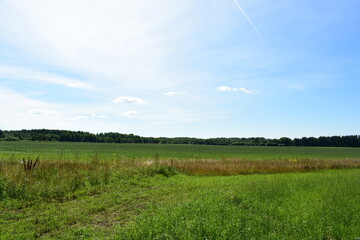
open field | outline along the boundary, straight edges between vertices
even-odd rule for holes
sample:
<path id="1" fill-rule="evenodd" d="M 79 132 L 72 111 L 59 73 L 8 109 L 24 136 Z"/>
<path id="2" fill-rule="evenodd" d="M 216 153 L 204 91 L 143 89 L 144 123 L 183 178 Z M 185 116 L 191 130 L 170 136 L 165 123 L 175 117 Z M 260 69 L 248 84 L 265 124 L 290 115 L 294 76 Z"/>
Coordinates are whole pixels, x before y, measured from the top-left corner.
<path id="1" fill-rule="evenodd" d="M 360 159 L 360 148 L 344 148 L 322 147 L 272 147 L 250 146 L 218 146 L 196 145 L 173 145 L 151 144 L 119 144 L 97 143 L 56 142 L 38 142 L 26 141 L 12 142 L 0 141 L 0 159 L 31 157 L 35 158 L 39 156 L 43 159 L 56 160 L 62 159 L 75 160 L 90 160 L 97 157 L 103 160 L 127 160 L 131 159 L 140 160 L 147 160 L 156 158 L 163 159 L 226 159 L 261 160 L 296 159 Z"/>
<path id="2" fill-rule="evenodd" d="M 360 237 L 360 174 L 359 149 L 343 148 L 305 148 L 160 145 L 131 145 L 74 143 L 0 142 L 0 239 L 190 239 L 355 239 Z M 41 160 L 34 166 L 37 155 Z M 24 166 L 22 157 L 26 157 Z M 32 164 L 27 160 L 30 156 Z"/>

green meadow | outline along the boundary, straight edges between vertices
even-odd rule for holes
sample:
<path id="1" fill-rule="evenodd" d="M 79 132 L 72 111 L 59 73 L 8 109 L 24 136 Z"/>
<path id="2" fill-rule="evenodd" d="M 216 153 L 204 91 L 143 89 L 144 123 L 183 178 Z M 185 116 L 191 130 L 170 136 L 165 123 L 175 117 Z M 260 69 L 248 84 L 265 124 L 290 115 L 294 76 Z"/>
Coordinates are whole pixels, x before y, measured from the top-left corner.
<path id="1" fill-rule="evenodd" d="M 234 158 L 252 160 L 267 160 L 297 158 L 302 159 L 360 159 L 360 148 L 310 147 L 273 147 L 251 146 L 221 146 L 193 145 L 151 144 L 126 144 L 96 143 L 62 142 L 40 142 L 24 141 L 12 142 L 0 141 L 0 158 L 4 159 L 30 157 L 34 158 L 39 156 L 44 159 L 53 160 L 65 159 L 72 160 L 90 160 L 95 157 L 99 157 L 103 160 L 127 160 L 131 159 L 140 160 L 147 160 L 155 158 L 166 159 L 180 159 L 184 160 L 191 159 L 229 159 Z"/>
<path id="2" fill-rule="evenodd" d="M 356 239 L 360 238 L 360 149 L 352 148 L 210 146 L 184 145 L 170 145 L 31 142 L 0 142 L 0 239 L 189 239 Z"/>

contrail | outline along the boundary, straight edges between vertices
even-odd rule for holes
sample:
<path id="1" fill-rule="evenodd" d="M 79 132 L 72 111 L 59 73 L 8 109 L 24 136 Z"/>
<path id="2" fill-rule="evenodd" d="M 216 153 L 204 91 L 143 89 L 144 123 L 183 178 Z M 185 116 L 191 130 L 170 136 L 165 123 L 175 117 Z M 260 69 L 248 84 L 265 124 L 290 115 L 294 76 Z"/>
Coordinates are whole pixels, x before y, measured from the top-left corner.
<path id="1" fill-rule="evenodd" d="M 253 28 L 260 38 L 262 38 L 265 42 L 265 39 L 264 38 L 255 25 L 251 20 L 246 13 L 239 4 L 236 0 L 233 0 L 234 2 L 238 7 L 246 19 L 250 24 Z"/>

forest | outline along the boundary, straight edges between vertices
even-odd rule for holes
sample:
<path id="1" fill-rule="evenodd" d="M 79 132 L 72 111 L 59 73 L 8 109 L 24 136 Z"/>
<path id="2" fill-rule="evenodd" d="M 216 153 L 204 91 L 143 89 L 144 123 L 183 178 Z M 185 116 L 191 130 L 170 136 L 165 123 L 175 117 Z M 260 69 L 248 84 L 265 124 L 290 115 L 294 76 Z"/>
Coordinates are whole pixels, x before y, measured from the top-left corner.
<path id="1" fill-rule="evenodd" d="M 240 137 L 226 138 L 209 138 L 205 139 L 201 138 L 181 137 L 174 137 L 170 138 L 166 137 L 144 137 L 132 134 L 125 134 L 113 132 L 96 134 L 88 132 L 78 131 L 60 130 L 38 129 L 34 129 L 32 130 L 0 130 L 0 140 L 9 141 L 29 140 L 32 141 L 50 141 L 73 142 L 88 142 L 111 143 L 140 143 L 144 144 L 148 143 L 157 144 L 187 144 L 210 145 L 232 145 L 255 146 L 310 146 L 333 147 L 360 147 L 360 135 L 336 136 L 305 137 L 292 139 L 287 137 L 282 137 L 278 139 L 273 139 L 261 137 L 239 138 Z"/>

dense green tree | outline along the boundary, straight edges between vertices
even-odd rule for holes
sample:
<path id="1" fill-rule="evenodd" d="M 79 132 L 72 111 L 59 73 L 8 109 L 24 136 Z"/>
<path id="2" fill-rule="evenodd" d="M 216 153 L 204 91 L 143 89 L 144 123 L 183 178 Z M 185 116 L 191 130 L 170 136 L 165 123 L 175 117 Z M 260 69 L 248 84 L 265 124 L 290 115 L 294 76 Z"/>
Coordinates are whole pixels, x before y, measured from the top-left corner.
<path id="1" fill-rule="evenodd" d="M 319 146 L 331 146 L 330 142 L 330 138 L 328 137 L 324 137 L 322 136 L 318 138 L 317 142 Z"/>
<path id="2" fill-rule="evenodd" d="M 336 136 L 328 137 L 322 136 L 318 138 L 312 137 L 307 137 L 291 139 L 286 137 L 283 137 L 279 139 L 267 139 L 262 137 L 248 138 L 211 138 L 207 139 L 183 137 L 169 138 L 161 137 L 157 138 L 151 137 L 143 137 L 132 134 L 124 134 L 112 132 L 95 134 L 87 132 L 75 131 L 38 129 L 38 130 L 0 131 L 0 138 L 10 141 L 21 140 L 46 141 L 88 142 L 121 143 L 134 143 L 141 144 L 145 143 L 162 144 L 190 144 L 213 145 L 236 145 L 259 146 L 317 146 L 348 147 L 360 147 L 360 136 L 356 135 L 344 136 Z"/>
<path id="3" fill-rule="evenodd" d="M 302 146 L 303 142 L 302 144 L 302 139 L 296 138 L 294 138 L 293 143 L 292 142 L 293 146 Z"/>
<path id="4" fill-rule="evenodd" d="M 290 138 L 286 137 L 283 137 L 279 139 L 279 145 L 284 146 L 288 146 L 292 145 L 292 140 Z"/>

